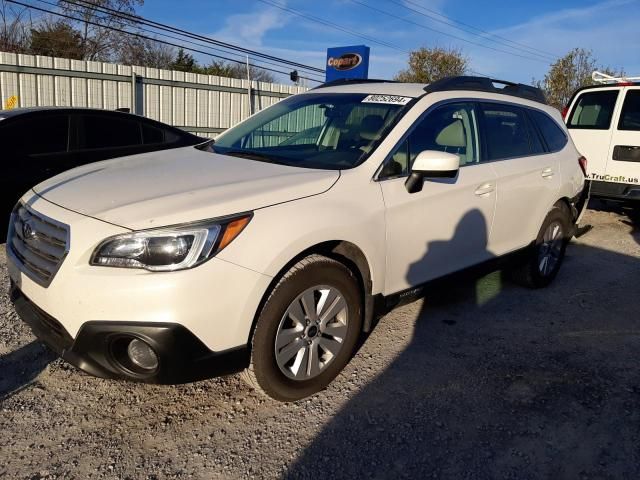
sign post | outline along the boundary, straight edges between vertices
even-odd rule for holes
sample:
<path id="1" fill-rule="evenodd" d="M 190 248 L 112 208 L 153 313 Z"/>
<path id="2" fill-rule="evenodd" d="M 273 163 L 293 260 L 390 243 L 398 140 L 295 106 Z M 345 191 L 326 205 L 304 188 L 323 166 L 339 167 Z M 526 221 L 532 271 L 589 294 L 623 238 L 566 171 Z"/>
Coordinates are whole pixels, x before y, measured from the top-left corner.
<path id="1" fill-rule="evenodd" d="M 352 46 L 329 48 L 327 50 L 326 75 L 325 81 L 329 82 L 342 79 L 368 79 L 369 58 L 370 48 L 364 45 L 357 46 Z"/>

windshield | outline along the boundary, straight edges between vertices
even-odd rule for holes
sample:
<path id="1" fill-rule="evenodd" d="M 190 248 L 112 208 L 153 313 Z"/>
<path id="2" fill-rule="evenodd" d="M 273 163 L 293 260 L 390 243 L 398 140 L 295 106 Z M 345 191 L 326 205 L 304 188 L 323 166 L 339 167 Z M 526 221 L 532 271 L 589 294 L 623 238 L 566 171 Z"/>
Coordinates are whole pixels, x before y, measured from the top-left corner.
<path id="1" fill-rule="evenodd" d="M 319 94 L 292 96 L 264 110 L 218 137 L 212 147 L 214 152 L 299 167 L 330 169 L 346 169 L 354 167 L 364 161 L 390 129 L 411 99 L 406 97 L 358 94 Z"/>

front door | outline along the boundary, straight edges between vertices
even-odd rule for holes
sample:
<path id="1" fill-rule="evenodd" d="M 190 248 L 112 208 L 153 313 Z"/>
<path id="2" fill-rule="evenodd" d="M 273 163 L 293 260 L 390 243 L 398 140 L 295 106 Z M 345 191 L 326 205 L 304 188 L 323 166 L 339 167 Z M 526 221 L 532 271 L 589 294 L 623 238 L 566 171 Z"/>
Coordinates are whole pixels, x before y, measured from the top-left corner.
<path id="1" fill-rule="evenodd" d="M 379 178 L 386 209 L 386 275 L 385 294 L 395 293 L 483 261 L 491 257 L 488 244 L 496 202 L 496 177 L 491 164 L 482 162 L 479 153 L 476 106 L 472 103 L 449 103 L 434 108 L 419 120 L 409 134 L 396 148 L 382 170 Z M 413 161 L 420 152 L 426 150 L 439 150 L 459 155 L 461 167 L 456 179 L 426 179 L 421 192 L 409 193 L 404 185 Z"/>

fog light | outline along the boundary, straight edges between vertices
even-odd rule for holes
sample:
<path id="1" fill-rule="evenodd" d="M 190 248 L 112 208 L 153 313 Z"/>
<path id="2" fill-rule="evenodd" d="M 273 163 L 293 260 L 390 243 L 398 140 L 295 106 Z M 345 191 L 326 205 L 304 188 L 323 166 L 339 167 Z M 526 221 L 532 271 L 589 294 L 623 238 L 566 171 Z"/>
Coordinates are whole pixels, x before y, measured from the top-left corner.
<path id="1" fill-rule="evenodd" d="M 158 357 L 155 351 L 148 344 L 141 340 L 137 339 L 133 339 L 129 344 L 127 348 L 127 354 L 132 363 L 141 369 L 149 371 L 155 370 L 158 366 Z"/>

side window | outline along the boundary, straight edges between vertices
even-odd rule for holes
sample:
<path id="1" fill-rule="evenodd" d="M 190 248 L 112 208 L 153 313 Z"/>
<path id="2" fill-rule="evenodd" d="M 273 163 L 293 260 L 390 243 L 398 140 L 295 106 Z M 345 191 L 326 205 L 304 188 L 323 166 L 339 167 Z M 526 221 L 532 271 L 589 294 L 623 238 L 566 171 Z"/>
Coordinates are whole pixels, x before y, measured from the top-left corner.
<path id="1" fill-rule="evenodd" d="M 640 131 L 640 90 L 628 90 L 625 99 L 622 110 L 620 122 L 618 128 L 620 130 Z"/>
<path id="2" fill-rule="evenodd" d="M 11 121 L 1 129 L 0 140 L 4 150 L 29 155 L 35 155 L 66 152 L 68 147 L 69 129 L 69 117 L 65 115 L 44 115 L 32 118 L 18 119 Z"/>
<path id="3" fill-rule="evenodd" d="M 142 144 L 140 124 L 137 121 L 110 115 L 88 114 L 79 116 L 80 126 L 79 149 L 96 149 L 120 147 L 135 146 Z"/>
<path id="4" fill-rule="evenodd" d="M 410 167 L 419 153 L 426 150 L 434 150 L 457 154 L 460 158 L 460 166 L 478 163 L 477 117 L 475 105 L 471 103 L 451 103 L 436 108 L 430 112 L 416 124 L 406 140 L 401 143 L 387 161 L 380 174 L 380 178 L 384 178 L 408 174 Z"/>
<path id="5" fill-rule="evenodd" d="M 524 112 L 520 107 L 495 103 L 485 103 L 483 107 L 483 127 L 488 157 L 491 161 L 533 155 L 535 151 L 530 141 L 529 128 Z"/>
<path id="6" fill-rule="evenodd" d="M 594 129 L 607 130 L 610 128 L 611 120 L 618 96 L 618 90 L 606 90 L 602 91 L 595 91 L 582 93 L 579 97 L 570 116 L 568 124 L 568 128 L 585 129 Z"/>
<path id="7" fill-rule="evenodd" d="M 556 152 L 562 150 L 568 142 L 567 136 L 562 128 L 548 115 L 540 111 L 531 109 L 529 112 L 532 119 L 539 129 L 550 152 Z"/>
<path id="8" fill-rule="evenodd" d="M 163 143 L 165 140 L 164 130 L 148 123 L 143 122 L 141 123 L 142 131 L 143 144 L 156 144 Z"/>

